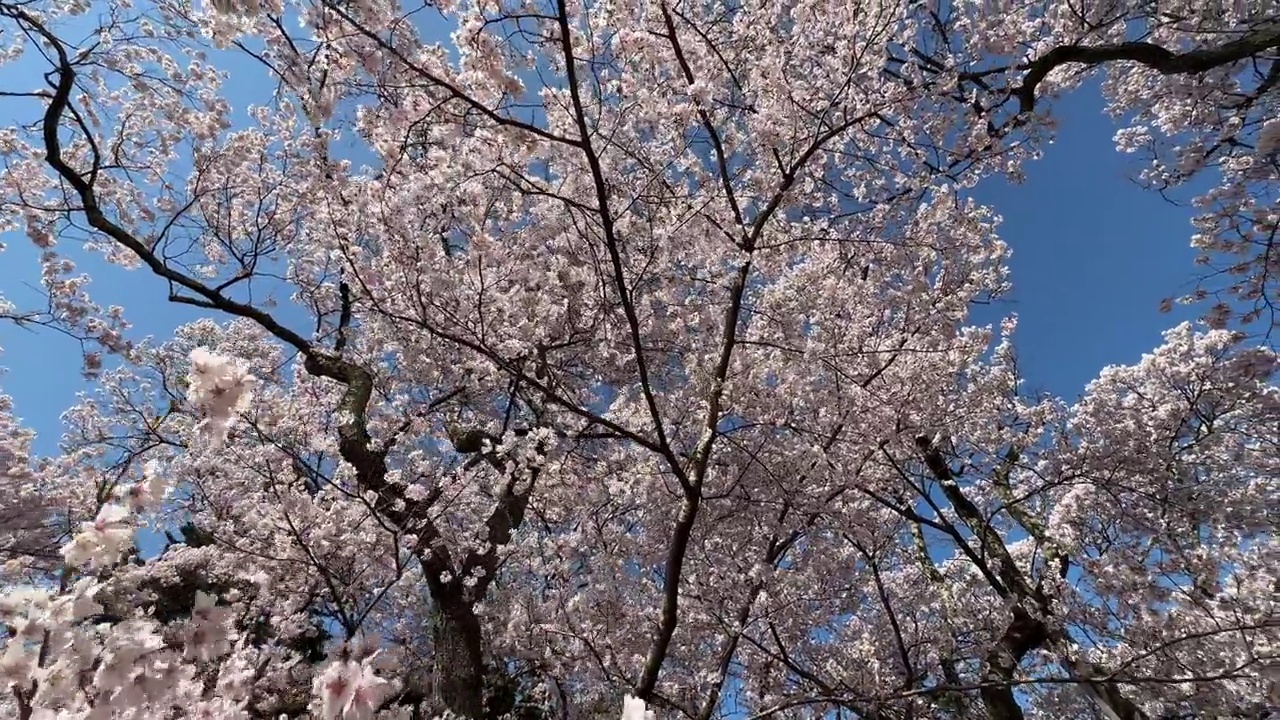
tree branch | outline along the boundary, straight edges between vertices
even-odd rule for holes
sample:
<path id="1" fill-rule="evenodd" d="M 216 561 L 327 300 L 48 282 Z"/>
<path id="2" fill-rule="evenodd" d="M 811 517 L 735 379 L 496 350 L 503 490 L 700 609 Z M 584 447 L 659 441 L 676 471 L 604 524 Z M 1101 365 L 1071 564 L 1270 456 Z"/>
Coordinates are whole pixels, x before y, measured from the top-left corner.
<path id="1" fill-rule="evenodd" d="M 1144 42 L 1130 42 L 1093 46 L 1065 45 L 1056 47 L 1030 64 L 1021 84 L 1013 93 L 1018 97 L 1021 114 L 1034 111 L 1037 86 L 1055 69 L 1070 64 L 1096 65 L 1119 61 L 1136 62 L 1166 75 L 1203 73 L 1221 66 L 1240 61 L 1266 51 L 1280 48 L 1280 25 L 1254 32 L 1216 47 L 1177 53 L 1155 44 Z"/>

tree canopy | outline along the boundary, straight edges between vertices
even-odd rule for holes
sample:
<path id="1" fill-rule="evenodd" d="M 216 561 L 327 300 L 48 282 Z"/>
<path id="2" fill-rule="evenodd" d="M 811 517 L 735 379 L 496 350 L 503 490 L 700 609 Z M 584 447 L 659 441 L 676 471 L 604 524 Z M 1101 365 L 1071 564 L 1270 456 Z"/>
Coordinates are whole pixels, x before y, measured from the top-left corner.
<path id="1" fill-rule="evenodd" d="M 0 297 L 0 319 L 55 329 L 79 341 L 91 387 L 66 414 L 59 455 L 37 456 L 8 399 L 0 396 L 0 616 L 4 621 L 0 712 L 26 720 L 318 718 L 625 718 L 1115 719 L 1263 718 L 1276 693 L 1280 548 L 1274 535 L 1280 472 L 1280 357 L 1257 337 L 1277 324 L 1280 17 L 1272 3 L 727 0 L 219 0 L 206 8 L 183 0 L 0 0 L 0 62 L 0 96 L 31 117 L 0 131 L 0 231 L 24 232 L 38 248 L 48 307 L 23 309 Z M 1202 286 L 1180 302 L 1203 303 L 1204 324 L 1178 324 L 1138 364 L 1105 368 L 1076 403 L 1025 392 L 1016 357 L 1016 318 L 979 326 L 970 308 L 1009 291 L 1011 280 L 995 213 L 968 196 L 982 177 L 1019 175 L 1054 133 L 1054 100 L 1097 78 L 1122 123 L 1116 149 L 1145 157 L 1144 185 L 1194 194 Z M 208 312 L 165 338 L 136 337 L 123 309 L 93 295 L 77 264 L 90 256 L 134 270 L 157 298 Z M 237 125 L 227 89 L 266 75 L 277 89 Z"/>

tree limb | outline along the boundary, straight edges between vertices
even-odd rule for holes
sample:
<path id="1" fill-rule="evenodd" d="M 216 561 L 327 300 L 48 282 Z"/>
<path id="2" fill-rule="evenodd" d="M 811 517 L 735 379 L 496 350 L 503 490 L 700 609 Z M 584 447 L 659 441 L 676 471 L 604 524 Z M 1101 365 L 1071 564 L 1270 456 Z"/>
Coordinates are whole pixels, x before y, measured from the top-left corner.
<path id="1" fill-rule="evenodd" d="M 1203 73 L 1221 66 L 1237 62 L 1267 51 L 1280 48 L 1280 26 L 1273 26 L 1247 35 L 1219 46 L 1177 53 L 1155 44 L 1144 42 L 1128 42 L 1096 46 L 1064 45 L 1056 47 L 1030 64 L 1021 84 L 1014 92 L 1019 101 L 1020 113 L 1029 113 L 1034 110 L 1038 85 L 1054 70 L 1064 65 L 1077 64 L 1092 66 L 1119 61 L 1136 62 L 1165 75 L 1174 75 Z"/>

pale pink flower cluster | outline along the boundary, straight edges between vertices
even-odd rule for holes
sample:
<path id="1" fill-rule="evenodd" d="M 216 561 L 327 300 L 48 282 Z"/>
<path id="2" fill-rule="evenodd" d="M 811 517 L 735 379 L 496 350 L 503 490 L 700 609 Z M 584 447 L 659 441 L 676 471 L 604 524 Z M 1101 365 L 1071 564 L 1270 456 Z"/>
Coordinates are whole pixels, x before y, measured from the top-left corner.
<path id="1" fill-rule="evenodd" d="M 142 511 L 152 507 L 164 499 L 167 486 L 158 463 L 151 461 L 144 466 L 144 477 L 142 481 L 135 483 L 129 487 L 125 494 L 125 499 L 133 511 Z"/>
<path id="2" fill-rule="evenodd" d="M 641 699 L 636 698 L 627 694 L 624 698 L 622 720 L 655 720 L 655 715 L 653 711 L 647 710 L 645 702 Z"/>
<path id="3" fill-rule="evenodd" d="M 129 508 L 123 505 L 112 503 L 103 506 L 94 521 L 81 523 L 81 530 L 62 549 L 62 555 L 67 564 L 74 566 L 88 565 L 90 569 L 114 566 L 133 545 L 133 529 L 128 520 L 131 514 Z"/>
<path id="4" fill-rule="evenodd" d="M 217 597 L 197 590 L 192 616 L 183 634 L 185 653 L 185 659 L 200 662 L 206 662 L 231 652 L 232 637 L 230 631 L 231 609 L 227 606 L 217 606 Z"/>
<path id="5" fill-rule="evenodd" d="M 278 0 L 207 0 L 215 13 L 222 15 L 254 17 L 263 12 L 272 12 L 279 13 L 282 9 L 282 3 Z"/>
<path id="6" fill-rule="evenodd" d="M 39 707 L 64 707 L 54 718 L 79 718 L 86 714 L 68 709 L 87 706 L 78 678 L 87 671 L 93 678 L 94 697 L 88 717 L 116 711 L 132 713 L 175 705 L 178 697 L 200 691 L 194 673 L 196 666 L 230 654 L 237 639 L 232 627 L 233 607 L 219 604 L 213 595 L 197 590 L 191 616 L 180 631 L 180 651 L 172 650 L 164 639 L 164 626 L 146 615 L 126 618 L 108 626 L 84 622 L 105 610 L 96 597 L 106 588 L 99 576 L 86 576 L 62 593 L 38 588 L 14 588 L 0 595 L 0 622 L 12 629 L 0 660 L 0 683 L 17 689 L 34 688 L 35 695 L 26 699 Z M 148 461 L 141 480 L 123 487 L 112 501 L 102 505 L 93 521 L 85 522 L 61 551 L 67 566 L 95 571 L 115 567 L 133 549 L 135 532 L 134 513 L 152 509 L 165 498 L 167 485 L 159 464 Z M 232 415 L 246 405 L 254 378 L 232 359 L 199 349 L 191 353 L 190 396 L 222 434 Z M 241 704 L 222 697 L 196 703 L 194 716 L 231 720 L 244 716 Z"/>
<path id="7" fill-rule="evenodd" d="M 319 717 L 325 720 L 371 720 L 392 686 L 389 682 L 375 674 L 372 656 L 361 661 L 349 660 L 333 662 L 314 681 L 314 690 L 319 706 Z"/>
<path id="8" fill-rule="evenodd" d="M 134 527 L 131 522 L 132 513 L 150 509 L 164 498 L 166 483 L 157 464 L 151 461 L 145 466 L 143 479 L 127 486 L 115 501 L 102 505 L 93 521 L 81 523 L 80 530 L 61 550 L 65 562 L 72 567 L 86 566 L 92 569 L 114 566 L 133 546 Z"/>
<path id="9" fill-rule="evenodd" d="M 224 440 L 236 415 L 247 407 L 251 399 L 251 391 L 256 379 L 240 362 L 227 357 L 215 354 L 204 348 L 196 348 L 190 352 L 191 367 L 188 377 L 188 399 L 203 411 L 205 418 L 200 427 L 219 441 Z"/>

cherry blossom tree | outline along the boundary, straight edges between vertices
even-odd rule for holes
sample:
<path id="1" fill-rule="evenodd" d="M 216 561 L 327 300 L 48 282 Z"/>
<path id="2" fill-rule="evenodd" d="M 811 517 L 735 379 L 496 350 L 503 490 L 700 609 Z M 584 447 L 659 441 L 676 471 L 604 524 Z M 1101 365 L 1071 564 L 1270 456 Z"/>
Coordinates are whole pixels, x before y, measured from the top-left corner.
<path id="1" fill-rule="evenodd" d="M 30 446 L 35 434 L 20 426 L 12 414 L 12 400 L 7 396 L 0 396 L 0 435 L 7 439 L 0 447 L 0 465 L 6 496 L 0 508 L 0 549 L 6 562 L 47 571 L 56 566 L 60 534 L 52 519 L 50 494 L 57 491 L 57 487 L 41 486 L 36 482 L 31 467 L 33 463 Z"/>
<path id="2" fill-rule="evenodd" d="M 6 319 L 55 327 L 81 342 L 92 386 L 66 414 L 60 455 L 38 459 L 7 402 L 0 403 L 0 546 L 5 553 L 4 711 L 19 718 L 517 718 L 660 717 L 1061 718 L 1263 717 L 1277 664 L 1276 478 L 1280 473 L 1280 359 L 1224 324 L 1273 320 L 1276 147 L 1277 18 L 1263 2 L 1224 10 L 1186 3 L 1012 4 L 992 12 L 991 2 L 447 2 L 223 0 L 213 5 L 0 1 L 5 62 L 42 64 L 42 76 L 6 77 L 5 96 L 32 114 L 1 134 L 4 229 L 23 230 L 40 249 L 47 308 L 0 307 Z M 1177 326 L 1137 365 L 1105 369 L 1075 405 L 1023 392 L 1010 316 L 997 328 L 974 324 L 969 309 L 1010 287 L 997 216 L 965 195 L 981 177 L 1018 174 L 1053 132 L 1052 100 L 1102 72 L 1113 112 L 1127 120 L 1119 149 L 1150 154 L 1145 180 L 1162 189 L 1209 177 L 1195 239 L 1235 304 L 1208 307 L 1209 327 Z M 140 273 L 167 299 L 209 314 L 162 339 L 134 337 L 122 307 L 100 305 L 75 263 L 80 252 Z M 278 88 L 237 125 L 227 85 L 266 73 Z M 431 43 L 423 16 L 435 13 L 453 30 L 449 43 Z M 215 58 L 245 57 L 259 75 L 230 75 Z"/>

